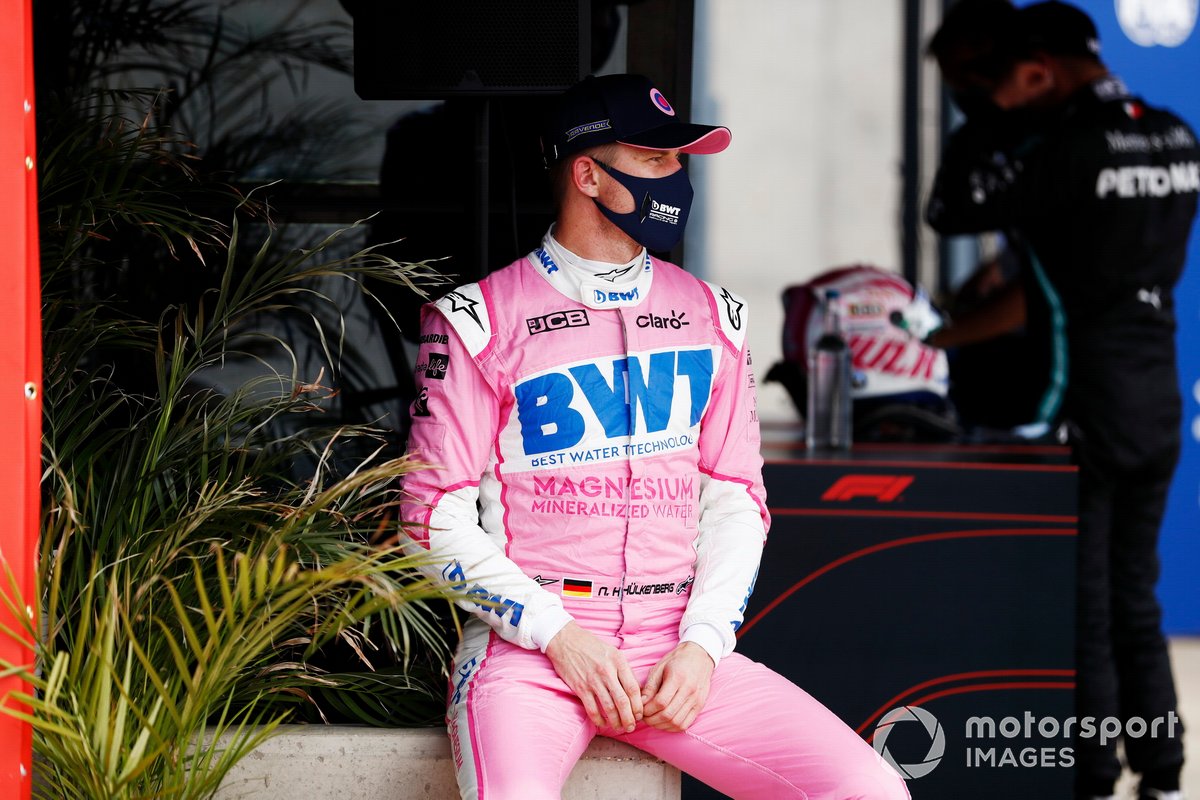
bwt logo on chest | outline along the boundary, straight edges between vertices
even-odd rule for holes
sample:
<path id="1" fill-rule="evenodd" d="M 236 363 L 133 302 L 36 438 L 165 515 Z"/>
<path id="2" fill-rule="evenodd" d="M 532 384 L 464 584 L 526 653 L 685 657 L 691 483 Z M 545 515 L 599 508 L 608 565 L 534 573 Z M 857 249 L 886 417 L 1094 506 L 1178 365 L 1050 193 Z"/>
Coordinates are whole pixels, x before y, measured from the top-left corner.
<path id="1" fill-rule="evenodd" d="M 688 429 L 698 424 L 708 403 L 713 381 L 713 352 L 709 349 L 652 352 L 583 363 L 526 379 L 514 386 L 517 414 L 525 455 L 533 455 L 574 448 L 590 434 L 595 438 L 615 439 L 636 434 Z"/>

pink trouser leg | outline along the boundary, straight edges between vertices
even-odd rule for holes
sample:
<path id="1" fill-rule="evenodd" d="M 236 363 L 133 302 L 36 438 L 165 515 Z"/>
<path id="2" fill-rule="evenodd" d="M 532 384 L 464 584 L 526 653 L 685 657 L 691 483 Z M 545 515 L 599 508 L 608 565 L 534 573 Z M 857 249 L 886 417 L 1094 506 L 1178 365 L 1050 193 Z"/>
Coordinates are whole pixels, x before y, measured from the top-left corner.
<path id="1" fill-rule="evenodd" d="M 772 671 L 735 653 L 723 660 L 714 674 L 709 699 L 695 723 L 684 733 L 670 733 L 643 726 L 631 734 L 613 737 L 652 753 L 736 800 L 904 800 L 909 796 L 902 779 L 878 757 L 875 751 L 830 711 L 798 687 Z"/>
<path id="2" fill-rule="evenodd" d="M 557 800 L 571 770 L 596 732 L 631 744 L 661 758 L 737 800 L 908 800 L 904 781 L 846 724 L 804 691 L 770 669 L 735 653 L 721 661 L 713 675 L 708 701 L 693 726 L 683 733 L 666 733 L 641 724 L 631 735 L 596 728 L 544 654 L 505 643 L 481 625 L 468 625 L 455 662 L 447 720 L 463 799 L 476 800 Z M 622 619 L 613 614 L 572 609 L 599 637 L 622 649 L 638 681 L 643 684 L 651 668 L 679 641 L 669 616 L 653 626 L 635 618 L 637 635 L 614 632 Z M 627 608 L 623 619 L 628 622 L 638 610 Z"/>
<path id="3" fill-rule="evenodd" d="M 448 707 L 447 722 L 456 761 L 460 791 L 465 800 L 557 800 L 568 775 L 595 734 L 595 726 L 589 721 L 581 704 L 554 671 L 548 659 L 541 652 L 524 650 L 493 637 L 475 668 Z M 459 650 L 458 662 L 462 663 L 464 650 Z"/>

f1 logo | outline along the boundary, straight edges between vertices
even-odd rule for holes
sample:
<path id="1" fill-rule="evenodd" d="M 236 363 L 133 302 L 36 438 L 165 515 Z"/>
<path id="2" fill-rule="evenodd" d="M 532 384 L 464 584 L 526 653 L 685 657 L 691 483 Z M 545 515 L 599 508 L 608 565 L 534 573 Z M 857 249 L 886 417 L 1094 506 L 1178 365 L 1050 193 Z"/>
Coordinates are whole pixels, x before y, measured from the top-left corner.
<path id="1" fill-rule="evenodd" d="M 893 502 L 914 481 L 914 476 L 908 475 L 845 475 L 837 480 L 821 497 L 821 501 L 848 501 L 857 498 L 873 498 L 878 502 Z"/>

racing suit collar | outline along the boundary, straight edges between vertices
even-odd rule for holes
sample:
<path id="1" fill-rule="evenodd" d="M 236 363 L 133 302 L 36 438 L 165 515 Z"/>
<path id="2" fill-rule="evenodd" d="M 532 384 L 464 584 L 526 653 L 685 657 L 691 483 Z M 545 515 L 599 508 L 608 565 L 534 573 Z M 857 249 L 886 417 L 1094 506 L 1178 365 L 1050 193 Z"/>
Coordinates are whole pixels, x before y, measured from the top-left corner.
<path id="1" fill-rule="evenodd" d="M 653 261 L 644 247 L 629 263 L 617 264 L 586 259 L 570 251 L 554 238 L 552 227 L 544 237 L 541 245 L 526 258 L 559 293 L 590 308 L 601 310 L 639 305 L 649 293 L 653 276 Z"/>
<path id="2" fill-rule="evenodd" d="M 1131 97 L 1129 90 L 1121 78 L 1113 74 L 1108 74 L 1094 81 L 1087 87 L 1087 91 L 1097 99 L 1103 102 L 1121 99 L 1127 99 Z"/>
<path id="3" fill-rule="evenodd" d="M 1121 78 L 1111 73 L 1099 78 L 1079 88 L 1064 102 L 1054 119 L 1060 123 L 1088 110 L 1107 103 L 1121 101 L 1131 101 L 1135 99 Z"/>

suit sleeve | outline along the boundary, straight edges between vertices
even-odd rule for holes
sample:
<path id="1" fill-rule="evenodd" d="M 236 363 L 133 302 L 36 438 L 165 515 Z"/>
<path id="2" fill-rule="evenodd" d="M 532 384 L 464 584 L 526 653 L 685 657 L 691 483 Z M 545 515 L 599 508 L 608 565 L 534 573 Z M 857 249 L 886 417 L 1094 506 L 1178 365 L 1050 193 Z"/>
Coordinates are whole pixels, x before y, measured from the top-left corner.
<path id="1" fill-rule="evenodd" d="M 558 596 L 544 590 L 503 553 L 501 531 L 495 540 L 481 527 L 477 504 L 481 479 L 490 468 L 497 435 L 499 412 L 498 397 L 452 325 L 435 305 L 422 309 L 421 341 L 416 370 L 417 399 L 413 402 L 409 454 L 427 465 L 403 476 L 401 516 L 413 545 L 428 549 L 432 561 L 422 571 L 466 595 L 457 603 L 486 621 L 504 639 L 525 648 L 544 650 L 550 640 L 570 619 Z"/>
<path id="2" fill-rule="evenodd" d="M 1068 171 L 1074 159 L 1070 148 L 1056 147 L 1052 153 L 1044 136 L 1031 131 L 1027 123 L 1011 112 L 980 120 L 969 120 L 953 132 L 942 155 L 926 210 L 926 219 L 930 226 L 943 235 L 967 234 L 1008 229 L 1031 218 L 1036 219 L 1063 207 L 1067 202 L 1063 193 L 1074 184 Z"/>
<path id="3" fill-rule="evenodd" d="M 941 158 L 926 211 L 926 220 L 937 232 L 948 235 L 972 233 L 994 230 L 1004 227 L 1011 219 L 1017 194 L 1017 179 L 1022 167 L 1021 162 L 1013 157 L 1007 138 L 999 133 L 997 127 L 969 120 L 951 134 Z"/>
<path id="4" fill-rule="evenodd" d="M 735 350 L 730 341 L 715 381 L 711 401 L 702 421 L 698 444 L 702 474 L 694 586 L 680 626 L 681 641 L 694 641 L 704 647 L 715 661 L 735 650 L 736 638 L 756 577 L 770 520 L 762 480 L 762 464 L 755 381 L 740 315 L 738 335 L 740 346 Z"/>

